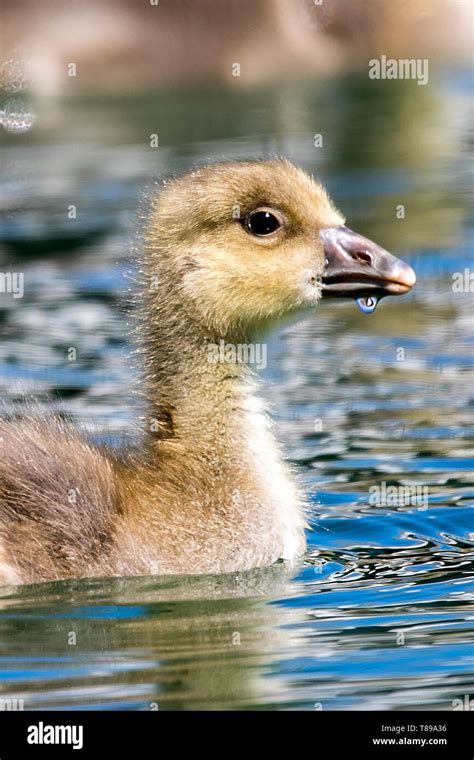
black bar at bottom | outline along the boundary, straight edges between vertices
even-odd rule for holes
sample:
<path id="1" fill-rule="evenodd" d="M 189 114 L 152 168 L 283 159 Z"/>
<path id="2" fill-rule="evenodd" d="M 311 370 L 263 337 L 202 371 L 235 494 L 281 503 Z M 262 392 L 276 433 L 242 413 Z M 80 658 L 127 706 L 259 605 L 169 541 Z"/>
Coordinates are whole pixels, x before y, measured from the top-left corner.
<path id="1" fill-rule="evenodd" d="M 282 742 L 307 755 L 330 753 L 337 758 L 352 757 L 355 752 L 374 758 L 449 758 L 455 760 L 472 760 L 474 756 L 474 713 L 469 711 L 451 712 L 365 712 L 325 711 L 189 712 L 153 711 L 148 712 L 58 711 L 0 712 L 0 760 L 11 760 L 25 757 L 52 758 L 83 758 L 132 756 L 133 760 L 158 757 L 162 754 L 190 752 L 223 755 L 240 751 L 243 757 L 259 749 L 282 751 Z"/>

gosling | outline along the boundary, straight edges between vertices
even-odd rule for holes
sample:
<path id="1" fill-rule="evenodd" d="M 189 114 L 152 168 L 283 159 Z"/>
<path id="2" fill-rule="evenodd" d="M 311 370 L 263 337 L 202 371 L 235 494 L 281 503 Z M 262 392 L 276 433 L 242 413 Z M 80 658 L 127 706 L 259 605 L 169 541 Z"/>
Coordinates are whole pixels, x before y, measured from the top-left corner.
<path id="1" fill-rule="evenodd" d="M 281 322 L 309 315 L 323 297 L 352 297 L 368 308 L 383 296 L 407 293 L 416 281 L 411 268 L 371 241 L 349 230 L 321 184 L 285 160 L 267 161 L 226 162 L 202 167 L 169 182 L 154 200 L 145 229 L 137 290 L 138 312 L 138 355 L 143 369 L 140 387 L 147 408 L 140 443 L 132 452 L 112 453 L 89 443 L 62 421 L 33 414 L 19 422 L 0 420 L 0 583 L 18 584 L 88 576 L 225 573 L 270 565 L 280 559 L 293 565 L 305 552 L 305 502 L 292 472 L 283 459 L 261 402 L 255 397 L 256 381 L 251 368 L 231 347 L 256 344 Z"/>

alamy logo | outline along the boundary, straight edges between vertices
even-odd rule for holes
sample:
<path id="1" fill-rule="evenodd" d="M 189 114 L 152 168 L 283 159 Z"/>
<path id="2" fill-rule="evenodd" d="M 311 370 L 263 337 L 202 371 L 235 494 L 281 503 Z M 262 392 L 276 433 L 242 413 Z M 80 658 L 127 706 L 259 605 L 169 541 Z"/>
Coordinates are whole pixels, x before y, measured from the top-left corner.
<path id="1" fill-rule="evenodd" d="M 410 79 L 417 80 L 417 85 L 427 85 L 429 77 L 429 66 L 428 59 L 387 59 L 387 56 L 382 55 L 380 59 L 371 59 L 369 62 L 369 78 L 374 79 Z"/>
<path id="2" fill-rule="evenodd" d="M 389 485 L 384 481 L 378 485 L 374 485 L 369 488 L 369 504 L 373 506 L 383 507 L 388 506 L 415 506 L 422 510 L 428 509 L 428 487 L 423 485 L 407 485 L 403 486 Z"/>
<path id="3" fill-rule="evenodd" d="M 24 711 L 24 699 L 20 698 L 0 698 L 0 711 Z"/>
<path id="4" fill-rule="evenodd" d="M 0 272 L 0 293 L 9 293 L 13 294 L 13 298 L 22 298 L 24 294 L 24 274 L 16 272 Z"/>
<path id="5" fill-rule="evenodd" d="M 253 365 L 258 369 L 265 369 L 267 365 L 267 348 L 266 344 L 236 344 L 226 343 L 222 338 L 218 344 L 214 343 L 208 343 L 207 347 L 208 351 L 208 362 L 215 364 L 219 363 L 226 364 L 244 364 Z"/>
<path id="6" fill-rule="evenodd" d="M 464 268 L 463 272 L 456 272 L 452 274 L 452 291 L 456 293 L 463 292 L 469 293 L 474 293 L 474 271 L 468 268 Z"/>
<path id="7" fill-rule="evenodd" d="M 30 725 L 28 728 L 27 743 L 34 745 L 46 744 L 55 745 L 71 745 L 74 750 L 83 748 L 83 726 L 69 725 L 50 725 L 40 722 L 36 725 Z"/>
<path id="8" fill-rule="evenodd" d="M 463 698 L 459 698 L 452 700 L 452 707 L 454 711 L 474 711 L 474 699 L 470 699 L 470 695 L 465 694 Z"/>

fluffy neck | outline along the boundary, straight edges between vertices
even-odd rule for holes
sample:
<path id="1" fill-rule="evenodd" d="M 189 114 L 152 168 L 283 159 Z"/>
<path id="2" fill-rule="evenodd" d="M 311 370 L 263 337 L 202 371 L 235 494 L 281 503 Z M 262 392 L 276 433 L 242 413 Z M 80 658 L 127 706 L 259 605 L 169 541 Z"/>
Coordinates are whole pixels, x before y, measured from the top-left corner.
<path id="1" fill-rule="evenodd" d="M 155 296 L 153 318 L 148 320 L 142 349 L 145 362 L 147 407 L 151 449 L 158 454 L 167 445 L 173 446 L 196 463 L 200 461 L 206 469 L 233 470 L 236 483 L 244 477 L 247 483 L 261 479 L 261 470 L 258 461 L 266 451 L 268 466 L 280 467 L 280 458 L 263 406 L 255 394 L 258 384 L 255 376 L 247 363 L 235 360 L 227 351 L 222 351 L 223 345 L 233 348 L 249 344 L 246 334 L 218 335 L 204 328 L 180 302 L 178 295 L 168 286 Z"/>
<path id="2" fill-rule="evenodd" d="M 141 513 L 148 512 L 150 520 L 156 519 L 161 529 L 168 517 L 178 532 L 180 521 L 202 535 L 198 544 L 209 547 L 209 555 L 218 551 L 221 559 L 203 566 L 204 570 L 227 571 L 271 563 L 280 558 L 293 559 L 304 551 L 304 523 L 301 504 L 292 476 L 282 459 L 271 430 L 271 425 L 259 399 L 255 397 L 256 381 L 249 367 L 242 363 L 215 361 L 216 355 L 209 344 L 245 342 L 245 336 L 216 336 L 206 331 L 181 302 L 176 288 L 164 278 L 145 299 L 141 351 L 145 367 L 148 441 L 147 452 L 148 488 L 140 503 Z"/>

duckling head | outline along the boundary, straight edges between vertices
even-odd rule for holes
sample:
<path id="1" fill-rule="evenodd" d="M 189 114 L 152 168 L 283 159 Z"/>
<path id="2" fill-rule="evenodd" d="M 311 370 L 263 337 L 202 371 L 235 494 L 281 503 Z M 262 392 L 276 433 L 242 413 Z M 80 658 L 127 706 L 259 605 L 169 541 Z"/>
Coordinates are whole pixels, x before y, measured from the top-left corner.
<path id="1" fill-rule="evenodd" d="M 345 227 L 343 217 L 333 204 L 323 186 L 287 161 L 278 159 L 267 161 L 222 162 L 200 168 L 167 184 L 155 202 L 147 233 L 147 274 L 162 284 L 161 298 L 171 294 L 209 332 L 219 336 L 250 335 L 281 319 L 314 307 L 322 297 L 378 298 L 408 292 L 416 280 L 411 268 L 371 241 Z"/>

